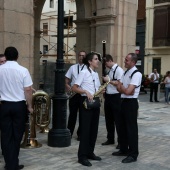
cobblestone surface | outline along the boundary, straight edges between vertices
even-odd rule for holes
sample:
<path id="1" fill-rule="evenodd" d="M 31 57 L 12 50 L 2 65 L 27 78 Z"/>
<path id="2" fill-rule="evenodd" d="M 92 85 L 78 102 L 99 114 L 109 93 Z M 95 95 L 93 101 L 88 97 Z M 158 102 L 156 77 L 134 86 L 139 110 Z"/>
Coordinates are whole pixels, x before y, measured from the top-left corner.
<path id="1" fill-rule="evenodd" d="M 138 161 L 133 163 L 127 164 L 122 164 L 121 161 L 124 157 L 115 157 L 111 155 L 113 151 L 116 151 L 115 147 L 116 145 L 103 146 L 100 144 L 106 140 L 106 135 L 105 120 L 104 116 L 100 116 L 99 131 L 95 149 L 95 154 L 101 156 L 102 161 L 91 161 L 92 167 L 88 168 L 81 165 L 77 162 L 77 152 L 79 143 L 76 139 L 76 134 L 73 136 L 70 147 L 62 148 L 55 148 L 47 146 L 47 134 L 43 134 L 37 133 L 37 137 L 39 142 L 43 144 L 42 148 L 30 149 L 21 149 L 20 156 L 20 163 L 25 165 L 25 170 L 81 170 L 91 169 L 100 170 L 124 170 L 122 169 L 131 170 L 170 170 L 170 152 L 169 148 L 170 142 L 170 105 L 164 105 L 164 99 L 163 94 L 161 94 L 159 103 L 152 103 L 148 102 L 149 94 L 141 94 L 139 97 L 139 115 L 138 119 L 139 131 L 139 154 Z M 0 169 L 3 169 L 4 163 L 2 155 L 0 155 Z"/>

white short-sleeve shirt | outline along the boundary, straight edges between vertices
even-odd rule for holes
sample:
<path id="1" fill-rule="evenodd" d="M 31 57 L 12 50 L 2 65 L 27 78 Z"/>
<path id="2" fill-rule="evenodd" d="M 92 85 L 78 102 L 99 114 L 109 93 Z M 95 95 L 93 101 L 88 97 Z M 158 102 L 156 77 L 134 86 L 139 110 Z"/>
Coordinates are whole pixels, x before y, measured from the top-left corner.
<path id="1" fill-rule="evenodd" d="M 148 78 L 150 78 L 154 75 L 153 83 L 159 83 L 159 79 L 158 81 L 155 73 L 151 73 Z M 159 74 L 157 73 L 158 78 L 159 78 Z"/>
<path id="2" fill-rule="evenodd" d="M 75 84 L 79 86 L 81 89 L 86 90 L 92 94 L 92 95 L 97 91 L 98 91 L 99 88 L 101 84 L 100 85 L 100 80 L 97 72 L 96 72 L 91 69 L 90 70 L 90 71 L 87 69 L 83 70 L 82 70 L 78 76 L 75 82 Z M 85 94 L 80 94 L 83 96 L 85 96 Z"/>
<path id="3" fill-rule="evenodd" d="M 0 66 L 0 92 L 1 100 L 4 101 L 13 101 L 15 102 L 25 100 L 24 87 L 28 87 L 32 85 L 33 83 L 30 75 L 28 70 L 24 67 L 20 65 L 15 61 L 7 61 L 6 63 Z"/>
<path id="4" fill-rule="evenodd" d="M 65 76 L 66 77 L 70 79 L 71 81 L 71 87 L 74 85 L 75 81 L 77 78 L 79 73 L 83 70 L 87 68 L 86 65 L 82 64 L 84 65 L 77 64 L 75 64 L 71 66 L 68 70 Z"/>
<path id="5" fill-rule="evenodd" d="M 124 73 L 121 79 L 121 83 L 122 82 L 124 87 L 127 88 L 131 83 L 131 85 L 135 85 L 136 86 L 135 91 L 133 95 L 129 95 L 121 94 L 121 98 L 138 98 L 139 93 L 140 91 L 140 87 L 142 78 L 142 74 L 139 72 L 135 72 L 137 73 L 133 74 L 132 79 L 131 77 L 132 73 L 136 70 L 137 70 L 136 66 L 134 66 L 134 67 L 127 71 L 125 75 Z"/>
<path id="6" fill-rule="evenodd" d="M 124 72 L 124 70 L 116 64 L 114 64 L 112 68 L 110 70 L 108 75 L 111 81 L 112 79 L 113 81 L 113 74 L 114 74 L 114 78 L 117 80 L 120 80 Z M 117 90 L 116 86 L 111 85 L 113 84 L 108 84 L 106 88 L 106 93 L 109 94 L 114 94 L 119 93 Z M 115 75 L 114 73 L 115 72 Z"/>

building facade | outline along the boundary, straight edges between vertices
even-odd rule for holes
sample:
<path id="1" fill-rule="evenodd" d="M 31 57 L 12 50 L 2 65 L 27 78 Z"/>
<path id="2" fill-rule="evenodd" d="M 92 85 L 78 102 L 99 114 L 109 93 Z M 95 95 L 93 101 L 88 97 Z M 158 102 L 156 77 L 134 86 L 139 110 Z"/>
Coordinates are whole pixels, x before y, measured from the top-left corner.
<path id="1" fill-rule="evenodd" d="M 42 32 L 40 36 L 40 50 L 42 54 L 43 58 L 45 58 L 51 61 L 55 62 L 57 54 L 57 26 L 58 4 L 58 0 L 48 0 L 50 1 L 45 1 L 44 7 L 43 8 L 41 17 L 40 28 Z M 75 52 L 76 48 L 76 26 L 74 22 L 72 21 L 76 20 L 76 5 L 75 0 L 66 0 L 68 1 L 64 1 L 64 40 L 63 51 L 64 57 L 66 62 L 70 62 L 74 64 L 76 56 Z"/>
<path id="2" fill-rule="evenodd" d="M 146 21 L 146 14 L 145 10 L 146 4 L 146 0 L 139 0 L 138 3 L 137 18 L 136 35 L 136 53 L 138 56 L 138 61 L 136 65 L 138 69 L 141 73 L 144 73 L 144 65 L 145 49 L 145 37 Z"/>
<path id="3" fill-rule="evenodd" d="M 165 75 L 165 73 L 169 70 L 170 70 L 170 23 L 170 1 L 168 0 L 148 0 L 150 1 L 146 1 L 146 35 L 145 52 L 145 56 L 144 73 L 146 74 L 150 74 L 154 68 L 156 68 L 160 74 Z"/>
<path id="4" fill-rule="evenodd" d="M 92 51 L 96 51 L 102 54 L 103 51 L 102 46 L 102 40 L 106 40 L 106 52 L 114 56 L 120 66 L 124 67 L 124 57 L 130 52 L 135 52 L 136 42 L 135 44 L 136 36 L 136 27 L 137 5 L 137 0 L 91 0 L 75 0 L 77 16 L 75 20 L 76 28 L 76 51 L 83 50 L 88 52 Z M 8 0 L 0 0 L 0 19 L 1 23 L 0 28 L 0 51 L 4 51 L 7 46 L 15 46 L 18 50 L 20 55 L 19 62 L 30 70 L 34 83 L 34 88 L 38 88 L 39 78 L 40 51 L 45 52 L 52 48 L 53 53 L 55 52 L 55 48 L 53 49 L 51 45 L 48 46 L 48 50 L 43 49 L 40 44 L 40 40 L 42 35 L 42 28 L 41 22 L 42 10 L 44 6 L 45 2 L 52 6 L 53 5 L 51 0 L 14 0 L 16 1 Z M 58 9 L 57 8 L 57 1 L 54 1 L 54 8 Z M 70 0 L 64 0 L 65 3 L 69 2 L 71 4 Z M 54 12 L 52 7 L 50 13 Z M 44 25 L 47 29 L 45 30 L 53 30 L 48 28 Z M 55 25 L 49 27 L 58 27 Z M 53 34 L 50 32 L 51 36 Z M 56 35 L 56 32 L 53 33 Z M 56 15 L 57 18 L 57 12 Z"/>

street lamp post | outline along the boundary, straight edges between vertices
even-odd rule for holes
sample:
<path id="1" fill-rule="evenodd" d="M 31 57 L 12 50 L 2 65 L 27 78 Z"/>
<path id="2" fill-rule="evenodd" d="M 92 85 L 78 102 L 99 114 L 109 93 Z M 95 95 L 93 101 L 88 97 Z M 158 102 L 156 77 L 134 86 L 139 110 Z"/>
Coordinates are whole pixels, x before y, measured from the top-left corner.
<path id="1" fill-rule="evenodd" d="M 58 28 L 57 35 L 58 33 L 57 44 L 57 58 L 56 63 L 55 76 L 54 89 L 55 93 L 52 98 L 53 102 L 53 106 L 52 123 L 52 128 L 49 132 L 48 137 L 48 146 L 55 147 L 65 147 L 70 146 L 71 142 L 71 136 L 70 132 L 67 128 L 66 124 L 67 118 L 67 97 L 65 94 L 65 72 L 63 56 L 63 38 L 64 18 L 64 0 L 58 0 Z"/>

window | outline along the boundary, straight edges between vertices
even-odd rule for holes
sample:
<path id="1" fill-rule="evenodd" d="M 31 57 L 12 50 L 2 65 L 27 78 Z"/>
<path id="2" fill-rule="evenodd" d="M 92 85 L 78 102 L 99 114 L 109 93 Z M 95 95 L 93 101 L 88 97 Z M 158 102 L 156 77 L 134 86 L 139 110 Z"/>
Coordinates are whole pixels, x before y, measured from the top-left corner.
<path id="1" fill-rule="evenodd" d="M 153 69 L 157 69 L 158 73 L 161 74 L 161 59 L 159 58 L 153 58 L 152 69 L 153 71 Z"/>
<path id="2" fill-rule="evenodd" d="M 170 6 L 161 6 L 163 7 L 159 7 L 155 8 L 154 13 L 154 20 L 153 41 L 153 45 L 154 47 L 163 46 L 170 46 Z"/>
<path id="3" fill-rule="evenodd" d="M 50 8 L 54 8 L 54 0 L 50 0 Z"/>
<path id="4" fill-rule="evenodd" d="M 73 16 L 68 16 L 70 17 L 64 17 L 64 29 L 67 29 L 69 26 L 69 28 L 73 26 Z"/>
<path id="5" fill-rule="evenodd" d="M 43 35 L 48 35 L 48 23 L 43 23 Z"/>
<path id="6" fill-rule="evenodd" d="M 47 54 L 48 52 L 48 45 L 43 45 L 43 54 Z"/>

